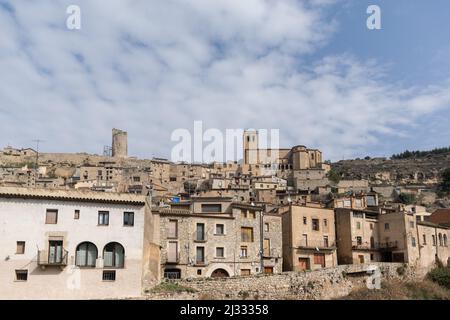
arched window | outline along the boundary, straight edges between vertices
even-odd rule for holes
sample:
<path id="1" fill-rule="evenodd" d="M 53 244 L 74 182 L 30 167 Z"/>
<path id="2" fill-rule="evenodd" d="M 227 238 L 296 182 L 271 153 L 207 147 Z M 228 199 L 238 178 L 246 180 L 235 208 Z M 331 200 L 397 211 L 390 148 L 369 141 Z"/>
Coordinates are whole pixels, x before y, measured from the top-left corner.
<path id="1" fill-rule="evenodd" d="M 443 238 L 444 246 L 447 247 L 447 235 L 445 234 L 444 233 Z"/>
<path id="2" fill-rule="evenodd" d="M 97 248 L 93 243 L 89 242 L 83 242 L 78 245 L 76 249 L 76 257 L 75 262 L 76 266 L 83 267 L 95 267 L 96 265 L 96 260 L 98 256 L 98 252 Z"/>
<path id="3" fill-rule="evenodd" d="M 440 246 L 444 245 L 442 243 L 442 235 L 443 234 L 439 233 L 438 238 L 439 242 L 439 246 Z"/>
<path id="4" fill-rule="evenodd" d="M 114 242 L 110 242 L 112 243 L 109 243 L 105 246 L 103 251 L 104 267 L 108 267 L 123 268 L 124 266 L 124 262 L 125 252 L 123 247 L 121 244 Z"/>

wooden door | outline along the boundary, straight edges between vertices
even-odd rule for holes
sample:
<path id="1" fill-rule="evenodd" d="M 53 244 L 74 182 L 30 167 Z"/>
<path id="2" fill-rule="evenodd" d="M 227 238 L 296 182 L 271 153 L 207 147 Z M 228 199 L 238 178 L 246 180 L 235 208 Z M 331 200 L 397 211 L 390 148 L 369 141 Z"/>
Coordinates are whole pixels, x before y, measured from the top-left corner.
<path id="1" fill-rule="evenodd" d="M 303 271 L 311 269 L 309 267 L 309 259 L 307 258 L 299 258 L 298 269 L 299 271 Z"/>

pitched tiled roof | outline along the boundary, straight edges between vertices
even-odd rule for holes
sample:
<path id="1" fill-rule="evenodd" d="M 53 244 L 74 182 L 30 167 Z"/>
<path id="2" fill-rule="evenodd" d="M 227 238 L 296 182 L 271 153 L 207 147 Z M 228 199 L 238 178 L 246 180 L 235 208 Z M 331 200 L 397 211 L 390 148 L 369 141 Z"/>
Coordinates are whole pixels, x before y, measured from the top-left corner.
<path id="1" fill-rule="evenodd" d="M 449 224 L 450 222 L 450 209 L 438 209 L 434 211 L 433 214 L 427 217 L 427 221 L 428 221 L 439 224 Z"/>
<path id="2" fill-rule="evenodd" d="M 145 196 L 125 193 L 94 192 L 93 191 L 71 190 L 44 189 L 34 188 L 5 187 L 0 187 L 0 198 L 21 198 L 44 199 L 67 201 L 79 201 L 94 202 L 115 203 L 126 204 L 145 205 Z"/>

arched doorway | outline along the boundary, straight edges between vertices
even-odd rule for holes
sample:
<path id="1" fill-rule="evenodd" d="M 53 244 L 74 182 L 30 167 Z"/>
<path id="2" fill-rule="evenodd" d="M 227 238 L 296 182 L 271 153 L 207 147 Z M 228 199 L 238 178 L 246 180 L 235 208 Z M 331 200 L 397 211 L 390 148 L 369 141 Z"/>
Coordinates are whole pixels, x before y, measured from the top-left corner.
<path id="1" fill-rule="evenodd" d="M 216 278 L 220 278 L 229 277 L 229 274 L 226 270 L 222 269 L 217 269 L 212 272 L 211 277 Z"/>

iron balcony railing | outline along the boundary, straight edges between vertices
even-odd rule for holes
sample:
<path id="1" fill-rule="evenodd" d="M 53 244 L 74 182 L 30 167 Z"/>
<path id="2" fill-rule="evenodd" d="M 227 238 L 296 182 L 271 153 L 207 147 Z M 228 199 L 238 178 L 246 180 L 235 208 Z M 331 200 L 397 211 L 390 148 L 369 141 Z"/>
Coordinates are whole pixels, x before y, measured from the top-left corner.
<path id="1" fill-rule="evenodd" d="M 352 242 L 352 249 L 355 250 L 390 250 L 398 248 L 398 243 L 397 241 L 387 242 L 361 242 L 356 241 Z"/>
<path id="2" fill-rule="evenodd" d="M 334 241 L 328 240 L 300 240 L 299 247 L 303 249 L 327 249 L 332 250 L 336 248 L 336 244 Z"/>
<path id="3" fill-rule="evenodd" d="M 67 266 L 68 262 L 68 251 L 64 249 L 63 249 L 61 253 L 61 255 L 58 255 L 50 256 L 48 250 L 38 250 L 37 260 L 37 264 L 40 266 Z"/>

